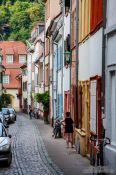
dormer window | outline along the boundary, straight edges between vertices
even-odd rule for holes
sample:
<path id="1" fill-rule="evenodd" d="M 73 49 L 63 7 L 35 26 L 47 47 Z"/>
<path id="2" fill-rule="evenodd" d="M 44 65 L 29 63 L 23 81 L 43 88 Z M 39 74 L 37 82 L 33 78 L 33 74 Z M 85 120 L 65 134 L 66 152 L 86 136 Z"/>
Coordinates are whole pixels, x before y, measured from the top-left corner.
<path id="1" fill-rule="evenodd" d="M 39 34 L 44 31 L 44 25 L 39 25 L 39 29 L 37 30 L 39 30 Z"/>
<path id="2" fill-rule="evenodd" d="M 19 55 L 19 64 L 23 64 L 26 63 L 26 55 Z"/>
<path id="3" fill-rule="evenodd" d="M 6 63 L 9 64 L 13 64 L 13 55 L 6 55 Z"/>

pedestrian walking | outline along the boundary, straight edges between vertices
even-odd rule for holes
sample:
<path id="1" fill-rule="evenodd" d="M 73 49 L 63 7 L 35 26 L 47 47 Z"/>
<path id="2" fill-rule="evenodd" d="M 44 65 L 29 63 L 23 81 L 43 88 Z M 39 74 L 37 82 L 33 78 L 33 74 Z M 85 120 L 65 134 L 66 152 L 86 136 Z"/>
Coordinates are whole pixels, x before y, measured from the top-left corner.
<path id="1" fill-rule="evenodd" d="M 29 104 L 29 116 L 31 120 L 32 118 L 32 108 Z"/>
<path id="2" fill-rule="evenodd" d="M 73 148 L 73 121 L 70 115 L 70 112 L 66 112 L 66 116 L 65 120 L 61 121 L 65 123 L 65 135 L 67 146 L 68 149 L 69 147 L 69 143 L 71 143 L 71 147 Z"/>

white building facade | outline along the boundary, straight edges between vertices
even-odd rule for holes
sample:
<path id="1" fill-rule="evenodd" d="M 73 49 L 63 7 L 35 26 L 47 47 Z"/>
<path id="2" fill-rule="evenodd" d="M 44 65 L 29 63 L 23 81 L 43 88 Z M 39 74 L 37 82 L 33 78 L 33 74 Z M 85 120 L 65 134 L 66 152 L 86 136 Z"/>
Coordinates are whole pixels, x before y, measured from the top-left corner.
<path id="1" fill-rule="evenodd" d="M 105 165 L 108 166 L 108 170 L 114 175 L 116 174 L 116 31 L 116 19 L 114 13 L 116 10 L 116 1 L 114 0 L 107 0 L 106 13 L 106 27 L 104 32 L 105 34 L 106 48 L 105 52 L 106 58 L 106 68 L 105 70 L 106 74 L 105 81 L 106 79 L 105 88 L 105 113 L 104 120 L 105 136 L 109 138 L 110 138 L 111 144 L 105 146 Z"/>

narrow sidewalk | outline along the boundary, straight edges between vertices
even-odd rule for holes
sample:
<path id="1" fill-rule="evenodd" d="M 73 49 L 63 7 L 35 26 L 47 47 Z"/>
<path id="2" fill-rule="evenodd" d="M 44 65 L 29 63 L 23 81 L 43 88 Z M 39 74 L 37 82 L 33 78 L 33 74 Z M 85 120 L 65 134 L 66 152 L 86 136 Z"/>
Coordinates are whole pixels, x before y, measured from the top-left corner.
<path id="1" fill-rule="evenodd" d="M 49 155 L 54 163 L 63 171 L 65 175 L 67 175 L 90 174 L 88 175 L 92 174 L 92 166 L 90 166 L 90 163 L 88 159 L 84 157 L 83 157 L 76 152 L 74 148 L 66 148 L 66 144 L 64 139 L 63 138 L 59 138 L 55 139 L 52 137 L 52 132 L 53 128 L 49 125 L 44 124 L 44 122 L 42 120 L 32 119 L 35 120 L 38 124 L 40 133 L 43 139 L 44 143 Z"/>

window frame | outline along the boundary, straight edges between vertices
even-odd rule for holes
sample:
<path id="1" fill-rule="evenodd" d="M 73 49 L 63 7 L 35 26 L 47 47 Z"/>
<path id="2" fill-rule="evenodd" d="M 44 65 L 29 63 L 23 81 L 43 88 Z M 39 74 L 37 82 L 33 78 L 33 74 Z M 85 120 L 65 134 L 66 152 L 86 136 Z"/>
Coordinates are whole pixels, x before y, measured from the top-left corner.
<path id="1" fill-rule="evenodd" d="M 19 54 L 19 64 L 22 64 L 26 63 L 26 55 L 24 54 Z M 25 57 L 25 61 L 24 62 L 20 61 L 22 55 L 23 56 Z"/>
<path id="2" fill-rule="evenodd" d="M 107 73 L 107 84 L 106 88 L 107 86 L 106 91 L 106 111 L 107 127 L 107 135 L 111 140 L 111 145 L 116 146 L 116 138 L 114 141 L 114 135 L 112 134 L 116 132 L 116 108 L 115 111 L 115 117 L 112 118 L 112 113 L 111 111 L 112 107 L 111 103 L 112 105 L 112 96 L 111 98 L 112 89 L 111 85 L 112 81 L 111 78 L 113 77 L 112 74 L 114 72 L 115 72 L 115 76 L 116 74 L 116 65 L 111 65 L 113 66 L 108 66 Z M 115 104 L 113 105 L 116 105 L 116 88 L 115 91 Z M 115 88 L 116 86 L 116 76 L 115 77 Z"/>
<path id="3" fill-rule="evenodd" d="M 14 62 L 14 55 L 12 54 L 7 54 L 6 57 L 6 63 L 9 64 L 13 64 Z M 12 58 L 12 62 L 10 61 L 11 62 L 8 61 L 9 57 L 10 55 Z"/>
<path id="4" fill-rule="evenodd" d="M 10 79 L 9 75 L 3 75 L 3 80 L 2 78 L 3 84 L 9 84 L 10 83 Z M 4 82 L 4 77 L 8 77 L 8 81 L 6 82 Z"/>

